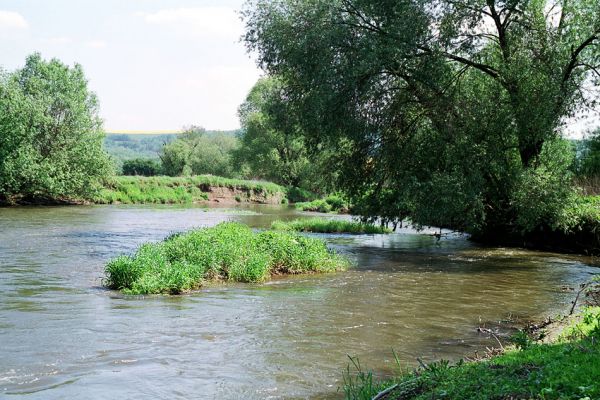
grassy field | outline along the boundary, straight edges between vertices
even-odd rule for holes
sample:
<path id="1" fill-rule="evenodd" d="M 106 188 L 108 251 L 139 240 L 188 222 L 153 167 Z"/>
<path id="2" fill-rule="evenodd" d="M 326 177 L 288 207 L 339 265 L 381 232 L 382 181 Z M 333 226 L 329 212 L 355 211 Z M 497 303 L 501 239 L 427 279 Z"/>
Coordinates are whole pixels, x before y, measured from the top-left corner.
<path id="1" fill-rule="evenodd" d="M 566 329 L 556 342 L 548 344 L 533 342 L 524 335 L 520 335 L 515 347 L 498 356 L 480 362 L 460 362 L 454 365 L 444 361 L 433 363 L 412 371 L 400 371 L 397 378 L 389 381 L 377 382 L 370 372 L 362 370 L 358 362 L 354 360 L 354 373 L 349 368 L 345 376 L 345 395 L 348 400 L 371 400 L 374 396 L 387 388 L 391 390 L 383 398 L 387 400 L 475 399 L 573 399 L 585 400 L 600 399 L 600 307 L 590 307 L 583 311 L 578 321 Z"/>
<path id="2" fill-rule="evenodd" d="M 145 294 L 162 293 L 177 294 L 199 288 L 206 282 L 218 280 L 248 282 L 263 282 L 273 275 L 338 271 L 348 267 L 348 260 L 329 251 L 324 241 L 288 232 L 265 231 L 257 233 L 245 225 L 237 223 L 223 223 L 214 227 L 195 230 L 185 233 L 173 235 L 162 242 L 143 244 L 133 256 L 121 256 L 109 262 L 105 268 L 106 277 L 105 284 L 108 288 L 122 291 L 128 294 Z"/>
<path id="3" fill-rule="evenodd" d="M 310 219 L 299 219 L 287 222 L 279 221 L 273 222 L 271 228 L 275 230 L 284 231 L 314 232 L 319 233 L 341 233 L 364 234 L 374 234 L 391 233 L 390 229 L 384 227 L 352 221 L 335 219 L 315 218 Z"/>
<path id="4" fill-rule="evenodd" d="M 116 203 L 131 204 L 151 203 L 164 204 L 192 203 L 209 199 L 206 192 L 212 187 L 223 187 L 248 191 L 266 196 L 270 196 L 280 193 L 286 194 L 285 188 L 270 182 L 251 181 L 231 179 L 208 175 L 189 177 L 169 177 L 163 176 L 151 177 L 129 176 L 115 176 L 93 200 L 97 204 L 112 204 Z"/>

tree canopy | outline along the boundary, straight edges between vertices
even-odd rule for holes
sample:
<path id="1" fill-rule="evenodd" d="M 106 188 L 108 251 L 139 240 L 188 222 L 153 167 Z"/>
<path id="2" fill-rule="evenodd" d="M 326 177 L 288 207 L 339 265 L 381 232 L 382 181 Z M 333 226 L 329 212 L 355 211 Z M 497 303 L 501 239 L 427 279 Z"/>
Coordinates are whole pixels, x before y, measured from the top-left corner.
<path id="1" fill-rule="evenodd" d="M 242 129 L 240 133 L 240 147 L 234 151 L 234 161 L 238 168 L 245 176 L 269 180 L 290 187 L 300 187 L 311 190 L 321 192 L 326 189 L 322 178 L 328 174 L 324 164 L 327 154 L 309 154 L 305 141 L 305 136 L 298 121 L 298 117 L 290 107 L 285 98 L 285 88 L 284 83 L 275 77 L 267 77 L 259 80 L 252 89 L 239 109 L 240 122 Z"/>
<path id="2" fill-rule="evenodd" d="M 102 148 L 103 137 L 102 122 L 98 114 L 98 103 L 96 97 L 87 87 L 87 81 L 80 65 L 70 67 L 55 59 L 44 61 L 38 53 L 27 57 L 25 67 L 10 73 L 0 73 L 0 202 L 64 200 L 89 198 L 99 187 L 110 172 L 110 163 Z"/>
<path id="3" fill-rule="evenodd" d="M 439 225 L 462 229 L 482 236 L 520 233 L 555 223 L 571 194 L 569 168 L 573 153 L 560 136 L 566 119 L 595 100 L 586 95 L 586 87 L 598 85 L 600 58 L 600 3 L 594 0 L 410 0 L 373 2 L 368 0 L 256 0 L 248 2 L 244 14 L 246 25 L 245 40 L 249 50 L 257 52 L 261 68 L 285 82 L 285 98 L 298 113 L 307 142 L 337 148 L 346 156 L 339 158 L 340 182 L 366 216 L 380 216 L 391 220 L 409 217 L 417 224 Z"/>
<path id="4" fill-rule="evenodd" d="M 203 128 L 195 126 L 187 127 L 174 141 L 165 144 L 162 148 L 160 156 L 164 173 L 173 176 L 207 174 L 229 177 L 236 175 L 232 166 L 231 155 L 232 151 L 238 147 L 238 141 L 236 137 L 228 133 L 216 132 L 209 133 Z"/>

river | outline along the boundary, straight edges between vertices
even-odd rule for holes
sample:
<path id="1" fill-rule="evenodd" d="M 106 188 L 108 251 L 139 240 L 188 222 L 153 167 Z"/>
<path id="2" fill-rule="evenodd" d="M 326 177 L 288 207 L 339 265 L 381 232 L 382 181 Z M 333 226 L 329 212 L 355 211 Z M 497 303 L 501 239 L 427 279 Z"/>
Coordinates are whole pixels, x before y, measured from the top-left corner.
<path id="1" fill-rule="evenodd" d="M 442 358 L 455 360 L 495 344 L 495 339 L 476 331 L 479 326 L 495 329 L 501 335 L 508 333 L 505 321 L 540 319 L 566 310 L 574 296 L 571 290 L 597 270 L 587 258 L 521 250 L 477 247 L 458 234 L 440 239 L 405 229 L 391 235 L 341 235 L 323 236 L 336 251 L 348 255 L 356 266 L 345 272 L 323 275 L 282 277 L 265 284 L 221 284 L 184 296 L 128 297 L 102 288 L 103 267 L 110 258 L 133 251 L 140 243 L 162 239 L 170 233 L 229 220 L 241 221 L 257 228 L 269 226 L 273 220 L 300 217 L 295 210 L 285 207 L 253 206 L 238 209 L 155 206 L 85 206 L 77 207 L 25 207 L 0 209 L 0 397 L 35 399 L 193 399 L 339 399 L 342 374 L 350 354 L 381 375 L 394 370 L 393 348 L 405 366 L 415 366 L 417 356 L 427 361 Z"/>

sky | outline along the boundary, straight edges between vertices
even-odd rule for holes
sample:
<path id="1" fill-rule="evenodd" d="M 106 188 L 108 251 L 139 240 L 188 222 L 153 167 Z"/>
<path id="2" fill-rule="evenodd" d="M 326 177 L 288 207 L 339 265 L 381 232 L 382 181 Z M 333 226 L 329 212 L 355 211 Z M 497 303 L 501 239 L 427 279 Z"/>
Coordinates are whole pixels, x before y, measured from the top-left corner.
<path id="1" fill-rule="evenodd" d="M 245 0 L 0 0 L 0 68 L 10 71 L 22 67 L 28 54 L 39 51 L 44 58 L 57 58 L 70 65 L 80 63 L 89 81 L 89 87 L 99 97 L 101 113 L 107 131 L 179 130 L 183 127 L 194 124 L 210 129 L 230 130 L 238 128 L 237 108 L 261 74 L 240 40 L 244 28 L 238 13 Z"/>
<path id="2" fill-rule="evenodd" d="M 82 65 L 89 81 L 89 86 L 99 97 L 102 117 L 107 131 L 175 131 L 192 124 L 211 129 L 227 130 L 238 128 L 237 108 L 261 74 L 255 63 L 240 41 L 244 29 L 238 13 L 245 0 L 0 0 L 0 67 L 10 71 L 22 66 L 28 54 L 39 52 L 46 58 L 56 57 L 68 64 L 78 63 Z M 600 125 L 597 113 L 588 114 L 567 121 L 566 130 L 570 137 L 581 137 L 583 133 Z"/>

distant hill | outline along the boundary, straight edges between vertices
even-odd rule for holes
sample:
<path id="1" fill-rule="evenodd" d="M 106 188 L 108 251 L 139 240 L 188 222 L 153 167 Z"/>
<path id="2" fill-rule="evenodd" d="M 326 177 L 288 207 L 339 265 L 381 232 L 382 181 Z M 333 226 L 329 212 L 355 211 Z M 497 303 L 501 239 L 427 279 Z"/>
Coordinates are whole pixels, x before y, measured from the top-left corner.
<path id="1" fill-rule="evenodd" d="M 158 160 L 160 151 L 163 145 L 176 139 L 179 132 L 157 131 L 143 132 L 122 131 L 118 132 L 107 132 L 104 143 L 104 147 L 107 152 L 113 159 L 118 172 L 121 169 L 123 161 L 136 158 L 144 158 Z M 218 133 L 235 135 L 240 131 L 236 130 L 230 131 L 207 131 L 206 134 L 210 136 Z"/>

